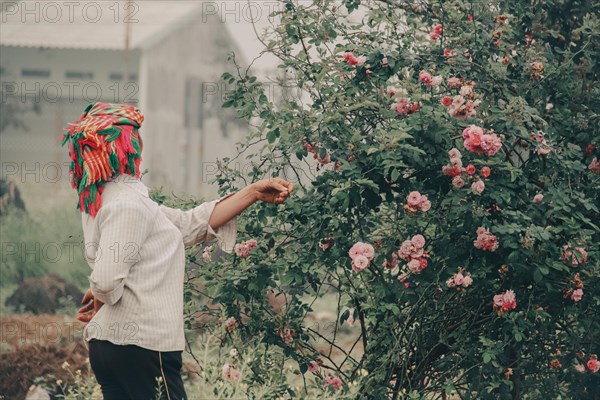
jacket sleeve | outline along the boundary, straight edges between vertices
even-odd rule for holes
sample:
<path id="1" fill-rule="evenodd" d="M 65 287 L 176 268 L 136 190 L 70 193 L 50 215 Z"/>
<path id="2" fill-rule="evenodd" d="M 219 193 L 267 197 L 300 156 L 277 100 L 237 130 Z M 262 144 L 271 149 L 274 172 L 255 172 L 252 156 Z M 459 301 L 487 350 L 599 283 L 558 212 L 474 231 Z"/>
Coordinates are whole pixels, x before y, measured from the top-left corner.
<path id="1" fill-rule="evenodd" d="M 150 233 L 155 220 L 150 210 L 142 203 L 125 200 L 118 200 L 102 206 L 96 217 L 100 236 L 95 259 L 93 261 L 93 270 L 88 279 L 92 292 L 96 298 L 106 304 L 112 305 L 118 302 L 122 296 L 126 279 L 132 266 L 139 262 L 144 242 Z"/>
<path id="2" fill-rule="evenodd" d="M 221 201 L 230 196 L 230 194 L 218 200 L 207 202 L 187 211 L 171 208 L 163 205 L 159 206 L 162 213 L 180 230 L 186 247 L 192 246 L 199 243 L 217 239 L 220 248 L 227 253 L 231 253 L 235 245 L 237 234 L 237 222 L 235 217 L 215 231 L 209 224 L 210 217 L 216 205 Z"/>

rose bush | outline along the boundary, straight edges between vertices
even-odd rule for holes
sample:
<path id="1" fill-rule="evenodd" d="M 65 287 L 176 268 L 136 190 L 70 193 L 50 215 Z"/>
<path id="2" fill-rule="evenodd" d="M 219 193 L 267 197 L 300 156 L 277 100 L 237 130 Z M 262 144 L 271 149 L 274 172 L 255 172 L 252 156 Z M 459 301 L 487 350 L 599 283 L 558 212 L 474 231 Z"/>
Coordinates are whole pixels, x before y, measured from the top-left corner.
<path id="1" fill-rule="evenodd" d="M 361 398 L 482 398 L 499 399 L 600 398 L 599 272 L 600 124 L 600 4 L 596 1 L 407 2 L 392 0 L 301 1 L 286 0 L 277 14 L 279 21 L 264 39 L 267 52 L 279 57 L 283 80 L 284 97 L 268 99 L 264 85 L 242 67 L 237 77 L 226 73 L 223 78 L 235 87 L 224 103 L 257 126 L 235 160 L 225 160 L 217 180 L 225 194 L 245 178 L 234 166 L 245 155 L 251 167 L 249 179 L 279 175 L 296 182 L 298 190 L 285 205 L 258 204 L 240 219 L 240 246 L 233 255 L 199 263 L 194 276 L 204 283 L 212 302 L 223 305 L 224 319 L 235 318 L 235 329 L 249 341 L 259 336 L 269 350 L 297 363 L 298 371 L 330 393 L 357 390 Z M 339 297 L 333 335 L 321 337 L 305 323 L 314 299 L 329 291 Z M 351 320 L 360 326 L 361 356 L 340 345 L 334 333 Z M 265 378 L 270 353 L 253 358 L 251 372 L 241 377 L 251 384 Z M 341 362 L 315 350 L 314 339 L 323 340 L 346 355 Z M 284 304 L 273 308 L 273 292 Z M 302 395 L 289 388 L 289 396 Z"/>

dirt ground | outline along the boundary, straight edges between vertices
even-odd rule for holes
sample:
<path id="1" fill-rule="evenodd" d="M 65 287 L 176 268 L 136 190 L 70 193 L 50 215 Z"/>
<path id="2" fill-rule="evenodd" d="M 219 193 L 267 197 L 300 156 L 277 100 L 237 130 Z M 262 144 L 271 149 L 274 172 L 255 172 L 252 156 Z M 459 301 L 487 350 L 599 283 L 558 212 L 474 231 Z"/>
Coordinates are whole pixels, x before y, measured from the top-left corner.
<path id="1" fill-rule="evenodd" d="M 74 381 L 73 377 L 70 372 L 62 367 L 65 361 L 69 363 L 71 371 L 81 370 L 86 372 L 89 365 L 87 361 L 88 353 L 82 342 L 81 336 L 84 325 L 74 318 L 58 315 L 20 315 L 0 315 L 0 398 L 11 399 L 23 399 L 35 378 L 47 376 L 52 383 L 59 379 L 68 384 Z"/>

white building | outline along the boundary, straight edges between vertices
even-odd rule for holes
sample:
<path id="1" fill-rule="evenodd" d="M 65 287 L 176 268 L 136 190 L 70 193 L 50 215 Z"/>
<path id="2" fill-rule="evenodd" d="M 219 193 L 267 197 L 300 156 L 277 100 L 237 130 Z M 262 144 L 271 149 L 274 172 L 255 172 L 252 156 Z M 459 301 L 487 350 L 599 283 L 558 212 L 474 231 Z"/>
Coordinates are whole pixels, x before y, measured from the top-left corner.
<path id="1" fill-rule="evenodd" d="M 208 183 L 215 176 L 216 160 L 235 155 L 235 143 L 244 139 L 247 132 L 247 124 L 236 119 L 232 111 L 221 108 L 224 87 L 219 83 L 222 72 L 233 69 L 227 58 L 230 51 L 239 52 L 219 17 L 203 15 L 202 3 L 191 1 L 90 1 L 68 2 L 12 1 L 2 0 L 0 4 L 0 77 L 2 100 L 1 126 L 9 124 L 0 134 L 2 175 L 15 180 L 33 170 L 43 178 L 53 179 L 56 175 L 56 165 L 63 165 L 62 178 L 67 180 L 67 149 L 60 147 L 61 133 L 66 124 L 79 118 L 86 106 L 93 101 L 122 102 L 138 105 L 146 119 L 140 131 L 144 140 L 143 169 L 149 169 L 145 184 L 207 197 L 215 197 L 216 187 Z M 27 129 L 11 124 L 14 119 L 24 124 Z"/>

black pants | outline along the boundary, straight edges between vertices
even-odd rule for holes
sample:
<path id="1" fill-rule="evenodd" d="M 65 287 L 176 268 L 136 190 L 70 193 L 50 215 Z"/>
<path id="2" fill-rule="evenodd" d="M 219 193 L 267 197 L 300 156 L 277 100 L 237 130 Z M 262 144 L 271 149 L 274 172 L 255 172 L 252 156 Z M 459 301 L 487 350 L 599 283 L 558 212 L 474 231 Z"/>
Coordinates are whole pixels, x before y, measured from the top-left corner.
<path id="1" fill-rule="evenodd" d="M 162 378 L 161 388 L 163 393 L 159 400 L 187 400 L 180 371 L 182 366 L 182 351 L 162 352 L 150 350 L 133 345 L 116 345 L 110 342 L 92 339 L 89 343 L 89 356 L 92 369 L 101 388 L 105 400 L 156 400 L 158 391 L 157 378 Z"/>

